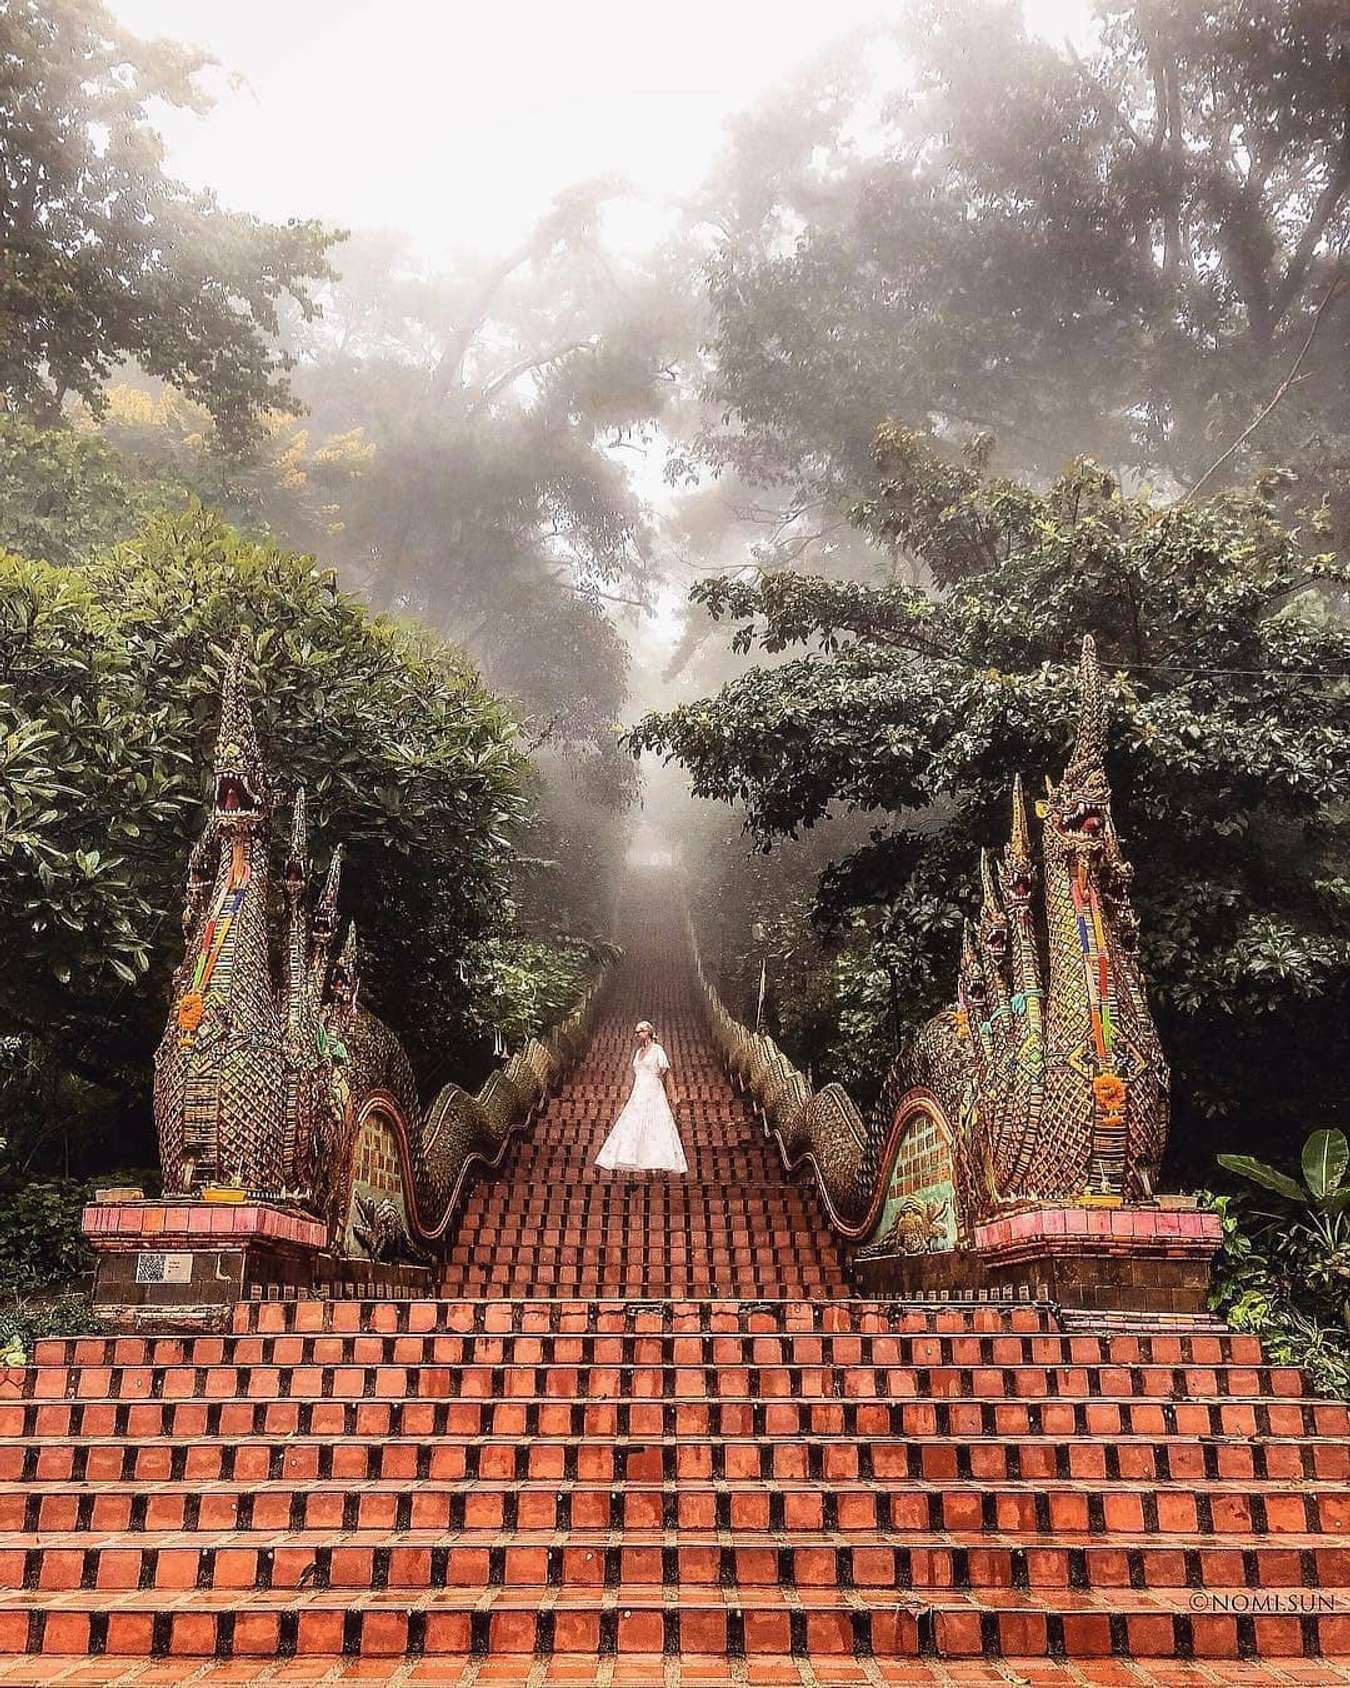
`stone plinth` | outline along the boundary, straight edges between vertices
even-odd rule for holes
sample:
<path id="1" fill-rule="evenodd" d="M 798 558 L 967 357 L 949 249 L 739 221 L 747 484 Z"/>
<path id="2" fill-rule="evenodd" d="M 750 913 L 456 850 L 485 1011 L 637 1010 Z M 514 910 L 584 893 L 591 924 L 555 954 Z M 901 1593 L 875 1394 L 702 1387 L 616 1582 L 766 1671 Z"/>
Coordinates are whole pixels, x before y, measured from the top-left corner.
<path id="1" fill-rule="evenodd" d="M 1216 1213 L 1195 1208 L 1152 1206 L 1106 1207 L 1066 1203 L 1027 1206 L 977 1225 L 972 1248 L 937 1254 L 895 1255 L 857 1261 L 854 1274 L 859 1288 L 869 1292 L 1051 1301 L 1068 1308 L 1190 1314 L 1205 1311 L 1211 1262 L 1222 1237 Z"/>
<path id="2" fill-rule="evenodd" d="M 237 1301 L 312 1293 L 318 1260 L 328 1241 L 324 1225 L 300 1211 L 259 1200 L 230 1203 L 168 1197 L 156 1200 L 94 1202 L 83 1211 L 83 1231 L 96 1255 L 94 1302 L 102 1311 L 129 1324 L 169 1323 L 208 1326 L 221 1321 Z"/>
<path id="3" fill-rule="evenodd" d="M 991 1283 L 1032 1284 L 1035 1297 L 1077 1308 L 1194 1313 L 1205 1310 L 1211 1262 L 1222 1238 L 1219 1217 L 1213 1211 L 1124 1206 L 1117 1208 L 1045 1205 L 1002 1216 L 975 1227 L 974 1246 Z"/>

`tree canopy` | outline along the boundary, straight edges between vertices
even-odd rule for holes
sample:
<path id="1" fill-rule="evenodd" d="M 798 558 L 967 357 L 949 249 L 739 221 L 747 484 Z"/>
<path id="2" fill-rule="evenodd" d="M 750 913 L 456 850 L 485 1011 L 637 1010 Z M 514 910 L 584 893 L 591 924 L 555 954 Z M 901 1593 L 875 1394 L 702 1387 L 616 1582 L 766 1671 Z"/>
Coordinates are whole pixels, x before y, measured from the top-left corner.
<path id="1" fill-rule="evenodd" d="M 165 173 L 162 142 L 148 119 L 153 103 L 202 111 L 208 105 L 199 83 L 205 57 L 167 41 L 144 42 L 120 28 L 101 0 L 9 0 L 0 12 L 0 391 L 6 403 L 40 421 L 55 421 L 68 394 L 98 410 L 109 375 L 125 358 L 201 400 L 225 438 L 237 444 L 251 435 L 263 410 L 295 408 L 288 377 L 294 358 L 278 341 L 281 302 L 312 316 L 314 284 L 330 274 L 326 254 L 336 237 L 312 221 L 294 220 L 281 227 L 223 209 L 209 193 L 193 193 Z"/>
<path id="2" fill-rule="evenodd" d="M 128 537 L 154 510 L 188 501 L 187 488 L 161 469 L 139 470 L 98 435 L 62 427 L 42 428 L 17 415 L 0 415 L 0 548 L 58 564 L 82 563 L 96 551 Z"/>
<path id="3" fill-rule="evenodd" d="M 920 435 L 892 426 L 881 434 L 882 478 L 854 515 L 868 531 L 920 558 L 941 592 L 790 576 L 709 579 L 694 592 L 717 619 L 734 621 L 739 646 L 803 653 L 734 678 L 714 697 L 644 718 L 631 743 L 681 760 L 698 794 L 738 800 L 764 847 L 838 812 L 924 813 L 923 825 L 881 825 L 863 847 L 825 871 L 815 913 L 826 927 L 870 907 L 880 956 L 898 979 L 907 1018 L 932 1010 L 949 995 L 960 916 L 972 906 L 978 849 L 1005 841 L 1011 775 L 1059 774 L 1073 725 L 1073 655 L 1084 631 L 1094 633 L 1110 678 L 1110 762 L 1118 827 L 1135 864 L 1147 966 L 1165 1022 L 1183 1114 L 1240 1115 L 1272 1070 L 1299 1070 L 1299 1096 L 1267 1100 L 1267 1121 L 1287 1106 L 1300 1118 L 1313 1094 L 1345 1103 L 1346 999 L 1350 989 L 1350 866 L 1343 779 L 1350 748 L 1350 629 L 1321 608 L 1322 585 L 1346 578 L 1332 556 L 1309 551 L 1259 492 L 1162 507 L 1145 496 L 1124 497 L 1110 473 L 1084 460 L 1043 491 L 989 473 L 978 452 L 959 459 Z"/>
<path id="4" fill-rule="evenodd" d="M 246 454 L 230 451 L 203 407 L 182 395 L 121 380 L 108 389 L 98 427 L 128 482 L 190 488 L 245 529 L 325 557 L 375 605 L 422 620 L 469 648 L 492 684 L 518 701 L 529 740 L 562 752 L 590 785 L 606 780 L 620 801 L 630 795 L 631 767 L 613 748 L 628 686 L 629 658 L 616 618 L 646 609 L 660 572 L 653 512 L 633 484 L 628 465 L 674 388 L 669 356 L 686 325 L 675 282 L 657 265 L 615 252 L 604 240 L 603 215 L 619 188 L 599 182 L 564 195 L 518 246 L 490 263 L 464 254 L 433 270 L 394 237 L 362 235 L 345 244 L 334 261 L 339 272 L 320 291 L 322 319 L 287 321 L 296 360 L 295 389 L 309 411 L 301 421 L 269 412 Z"/>
<path id="5" fill-rule="evenodd" d="M 318 868 L 339 839 L 348 847 L 345 900 L 367 940 L 369 992 L 426 1067 L 462 1056 L 482 1038 L 474 996 L 474 943 L 499 931 L 509 911 L 510 833 L 522 814 L 523 761 L 514 723 L 458 653 L 424 633 L 373 617 L 310 560 L 242 539 L 205 510 L 153 518 L 137 538 L 73 569 L 0 554 L 0 702 L 8 727 L 0 748 L 0 926 L 9 962 L 0 992 L 0 1028 L 44 1045 L 64 1067 L 140 1103 L 161 1023 L 169 973 L 180 957 L 184 863 L 203 822 L 224 660 L 238 631 L 248 635 L 249 689 L 277 787 L 279 849 L 295 784 L 305 784 Z"/>
<path id="6" fill-rule="evenodd" d="M 691 457 L 775 489 L 799 536 L 818 530 L 821 502 L 861 494 L 868 480 L 873 429 L 888 415 L 947 432 L 993 432 L 1004 468 L 1046 477 L 1086 453 L 1127 475 L 1184 490 L 1224 458 L 1217 485 L 1238 483 L 1272 462 L 1295 470 L 1302 504 L 1329 497 L 1340 522 L 1350 521 L 1350 418 L 1342 372 L 1350 355 L 1350 289 L 1335 291 L 1350 230 L 1350 41 L 1338 0 L 1109 0 L 1096 49 L 1080 54 L 1031 35 L 1011 0 L 919 0 L 896 21 L 815 70 L 791 99 L 741 124 L 707 208 L 721 232 L 710 270 L 711 332 L 705 394 L 713 417 Z M 1317 347 L 1275 409 L 1248 436 L 1317 325 Z"/>

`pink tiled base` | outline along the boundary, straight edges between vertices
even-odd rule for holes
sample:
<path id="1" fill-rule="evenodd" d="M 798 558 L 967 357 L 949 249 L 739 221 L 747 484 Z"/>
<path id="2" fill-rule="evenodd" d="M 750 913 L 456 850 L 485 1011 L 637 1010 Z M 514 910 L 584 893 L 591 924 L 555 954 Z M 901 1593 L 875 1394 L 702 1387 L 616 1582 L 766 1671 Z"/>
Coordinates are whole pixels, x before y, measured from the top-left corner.
<path id="1" fill-rule="evenodd" d="M 1100 1208 L 1066 1204 L 1034 1207 L 987 1221 L 975 1227 L 974 1248 L 986 1259 L 1008 1262 L 1050 1255 L 1145 1255 L 1157 1258 L 1209 1258 L 1222 1240 L 1218 1214 L 1207 1210 L 1169 1210 L 1147 1207 Z"/>
<path id="2" fill-rule="evenodd" d="M 95 1203 L 85 1208 L 82 1222 L 85 1235 L 94 1249 L 156 1248 L 190 1250 L 195 1247 L 267 1241 L 320 1251 L 326 1244 L 326 1229 L 320 1222 L 267 1203 L 218 1204 L 201 1201 L 158 1201 Z"/>
<path id="3" fill-rule="evenodd" d="M 94 1299 L 103 1314 L 132 1328 L 149 1328 L 158 1318 L 206 1329 L 224 1326 L 235 1303 L 255 1297 L 286 1297 L 313 1293 L 327 1228 L 305 1214 L 263 1201 L 230 1204 L 170 1198 L 162 1200 L 96 1203 L 85 1209 L 82 1228 L 96 1256 Z M 140 1276 L 146 1256 L 163 1256 L 163 1264 Z"/>

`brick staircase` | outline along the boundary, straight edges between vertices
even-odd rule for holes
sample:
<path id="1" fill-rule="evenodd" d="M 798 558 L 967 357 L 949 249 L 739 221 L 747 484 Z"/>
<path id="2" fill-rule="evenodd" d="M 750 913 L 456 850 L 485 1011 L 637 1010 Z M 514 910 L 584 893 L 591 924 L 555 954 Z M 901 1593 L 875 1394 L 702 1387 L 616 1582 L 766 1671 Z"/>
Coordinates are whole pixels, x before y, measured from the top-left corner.
<path id="1" fill-rule="evenodd" d="M 1046 1307 L 888 1305 L 850 1298 L 842 1259 L 810 1186 L 788 1183 L 706 1042 L 673 919 L 634 917 L 631 952 L 585 1060 L 496 1178 L 476 1187 L 444 1271 L 443 1300 L 267 1302 L 239 1307 L 228 1335 L 77 1338 L 42 1342 L 33 1369 L 0 1375 L 0 1681 L 346 1680 L 679 1683 L 1350 1681 L 1350 1463 L 1346 1406 L 1310 1398 L 1299 1372 L 1266 1364 L 1256 1342 L 1195 1321 L 1101 1321 L 1085 1331 Z M 655 1020 L 679 1081 L 689 1179 L 628 1181 L 588 1167 L 622 1100 L 633 1019 Z"/>

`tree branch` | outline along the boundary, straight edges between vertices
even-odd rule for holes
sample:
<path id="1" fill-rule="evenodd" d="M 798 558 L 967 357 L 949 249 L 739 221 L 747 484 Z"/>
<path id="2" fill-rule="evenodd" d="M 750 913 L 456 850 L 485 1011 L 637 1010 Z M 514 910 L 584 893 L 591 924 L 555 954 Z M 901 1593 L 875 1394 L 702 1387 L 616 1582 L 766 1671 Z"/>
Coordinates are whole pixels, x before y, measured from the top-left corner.
<path id="1" fill-rule="evenodd" d="M 527 744 L 527 750 L 529 754 L 533 754 L 551 740 L 556 733 L 561 717 L 561 712 L 556 712 L 548 718 L 544 727 Z"/>
<path id="2" fill-rule="evenodd" d="M 1325 311 L 1342 288 L 1342 277 L 1337 276 L 1332 282 L 1319 305 L 1307 335 L 1289 371 L 1269 402 L 1237 439 L 1192 485 L 1182 502 L 1191 502 L 1201 488 L 1229 461 L 1277 406 L 1299 377 L 1299 371 L 1313 343 Z"/>
<path id="3" fill-rule="evenodd" d="M 449 343 L 432 373 L 430 381 L 430 395 L 434 401 L 445 397 L 461 372 L 464 359 L 494 296 L 503 283 L 535 254 L 537 247 L 537 232 L 503 258 L 489 271 L 482 285 L 466 309 L 461 328 L 452 334 Z"/>
<path id="4" fill-rule="evenodd" d="M 1345 113 L 1345 125 L 1339 159 L 1317 202 L 1310 219 L 1291 258 L 1284 278 L 1277 290 L 1271 309 L 1273 318 L 1277 321 L 1282 317 L 1303 283 L 1325 229 L 1350 187 L 1350 106 Z"/>
<path id="5" fill-rule="evenodd" d="M 474 418 L 495 397 L 497 393 L 523 375 L 556 362 L 578 350 L 594 347 L 595 342 L 589 339 L 570 342 L 546 353 L 532 353 L 513 364 L 487 384 L 466 412 L 466 420 Z"/>

